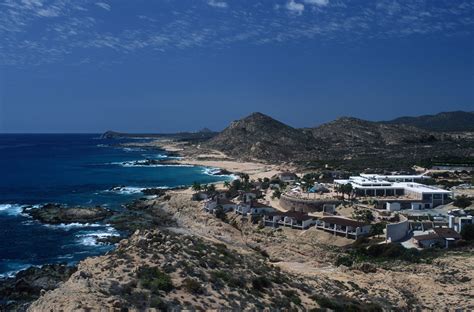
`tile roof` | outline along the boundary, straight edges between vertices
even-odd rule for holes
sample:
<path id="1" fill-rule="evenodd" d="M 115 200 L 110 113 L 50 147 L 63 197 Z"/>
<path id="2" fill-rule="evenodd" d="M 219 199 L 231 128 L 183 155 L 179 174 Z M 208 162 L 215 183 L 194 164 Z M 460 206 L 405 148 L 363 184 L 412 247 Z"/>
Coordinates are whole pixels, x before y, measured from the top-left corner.
<path id="1" fill-rule="evenodd" d="M 368 225 L 368 224 L 354 220 L 340 217 L 324 217 L 319 220 L 326 222 L 325 223 L 335 224 L 345 226 L 358 227 L 362 227 Z"/>

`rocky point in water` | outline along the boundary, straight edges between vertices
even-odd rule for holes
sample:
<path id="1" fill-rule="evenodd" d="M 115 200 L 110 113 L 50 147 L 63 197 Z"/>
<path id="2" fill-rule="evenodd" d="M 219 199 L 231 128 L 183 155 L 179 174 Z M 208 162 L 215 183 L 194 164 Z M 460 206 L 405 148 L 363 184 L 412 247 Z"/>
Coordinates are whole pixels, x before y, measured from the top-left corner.
<path id="1" fill-rule="evenodd" d="M 87 223 L 103 221 L 105 218 L 109 217 L 113 214 L 112 211 L 102 207 L 66 207 L 59 204 L 47 204 L 37 208 L 25 207 L 22 212 L 29 215 L 34 219 L 47 224 L 56 224 L 79 223 Z"/>

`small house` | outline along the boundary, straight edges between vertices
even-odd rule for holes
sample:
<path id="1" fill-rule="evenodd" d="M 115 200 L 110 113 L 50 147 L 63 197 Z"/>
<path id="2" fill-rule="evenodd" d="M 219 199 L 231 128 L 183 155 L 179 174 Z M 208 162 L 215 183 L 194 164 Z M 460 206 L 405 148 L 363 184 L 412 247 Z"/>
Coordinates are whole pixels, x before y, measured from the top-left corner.
<path id="1" fill-rule="evenodd" d="M 227 212 L 236 209 L 237 205 L 237 204 L 231 201 L 224 198 L 216 197 L 215 198 L 207 200 L 204 205 L 204 210 L 210 213 L 213 213 L 218 207 L 222 208 L 224 212 Z"/>
<path id="2" fill-rule="evenodd" d="M 330 216 L 332 217 L 324 217 L 316 221 L 316 228 L 324 230 L 332 233 L 337 234 L 343 235 L 348 238 L 352 238 L 356 239 L 361 236 L 369 236 L 371 229 L 371 225 L 366 223 L 354 220 L 348 218 L 342 217 Z"/>
<path id="3" fill-rule="evenodd" d="M 264 216 L 264 221 L 265 225 L 274 227 L 278 227 L 279 225 L 286 226 L 293 228 L 302 229 L 306 229 L 313 225 L 315 221 L 314 218 L 305 213 L 292 211 L 287 212 L 276 212 L 268 214 Z"/>
<path id="4" fill-rule="evenodd" d="M 414 242 L 419 246 L 423 248 L 438 246 L 444 246 L 446 249 L 458 240 L 461 239 L 461 235 L 452 229 L 450 228 L 435 228 L 427 234 L 420 235 L 413 237 Z"/>
<path id="5" fill-rule="evenodd" d="M 279 179 L 283 182 L 290 183 L 295 182 L 298 178 L 298 177 L 295 173 L 289 172 L 283 172 L 277 175 Z"/>
<path id="6" fill-rule="evenodd" d="M 274 212 L 275 210 L 274 208 L 269 205 L 265 204 L 256 201 L 252 201 L 249 203 L 245 203 L 245 202 L 238 205 L 235 210 L 236 213 L 242 215 L 262 215 Z"/>

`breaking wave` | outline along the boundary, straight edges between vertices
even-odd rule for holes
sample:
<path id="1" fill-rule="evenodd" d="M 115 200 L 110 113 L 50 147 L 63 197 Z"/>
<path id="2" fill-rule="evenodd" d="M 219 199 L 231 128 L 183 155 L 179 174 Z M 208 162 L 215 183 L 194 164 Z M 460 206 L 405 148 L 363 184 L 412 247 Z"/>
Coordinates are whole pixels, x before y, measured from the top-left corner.
<path id="1" fill-rule="evenodd" d="M 6 215 L 14 216 L 22 214 L 22 211 L 25 206 L 26 208 L 26 205 L 12 204 L 0 204 L 0 214 L 8 214 Z"/>
<path id="2" fill-rule="evenodd" d="M 105 245 L 105 243 L 100 242 L 97 240 L 109 237 L 118 237 L 121 235 L 112 227 L 109 226 L 102 230 L 86 233 L 81 233 L 76 235 L 80 244 L 86 246 L 96 246 Z"/>
<path id="3" fill-rule="evenodd" d="M 168 164 L 152 163 L 151 164 L 149 160 L 140 160 L 136 161 L 115 162 L 111 163 L 114 165 L 118 165 L 124 167 L 132 167 L 130 168 L 139 167 L 145 167 L 149 168 L 158 167 L 194 167 L 193 165 L 181 164 Z"/>

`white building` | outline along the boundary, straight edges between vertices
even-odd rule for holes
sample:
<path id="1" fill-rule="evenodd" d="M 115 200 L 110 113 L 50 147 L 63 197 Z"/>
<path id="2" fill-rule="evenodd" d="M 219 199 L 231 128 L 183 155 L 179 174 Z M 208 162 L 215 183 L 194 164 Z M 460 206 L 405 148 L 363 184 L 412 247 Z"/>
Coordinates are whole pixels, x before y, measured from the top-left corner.
<path id="1" fill-rule="evenodd" d="M 367 174 L 360 174 L 361 177 L 369 179 L 383 180 L 391 182 L 422 182 L 425 180 L 431 179 L 431 177 L 426 175 L 389 175 Z"/>
<path id="2" fill-rule="evenodd" d="M 204 204 L 204 209 L 208 212 L 213 213 L 218 207 L 222 207 L 223 211 L 226 212 L 236 209 L 237 205 L 237 204 L 231 201 L 224 198 L 223 198 L 215 197 L 217 198 L 207 200 Z"/>
<path id="3" fill-rule="evenodd" d="M 371 229 L 371 225 L 365 223 L 350 219 L 342 217 L 324 217 L 316 221 L 316 228 L 324 230 L 330 232 L 335 234 L 333 235 L 339 234 L 343 235 L 348 238 L 352 238 L 356 239 L 361 236 L 366 236 L 370 234 Z"/>
<path id="4" fill-rule="evenodd" d="M 396 180 L 396 177 L 401 177 L 400 180 L 405 180 L 410 179 L 414 180 L 424 176 L 389 176 L 363 175 L 360 176 L 352 176 L 348 179 L 340 180 L 334 180 L 334 185 L 340 185 L 351 184 L 356 195 L 367 197 L 377 197 L 381 198 L 388 197 L 404 199 L 405 202 L 409 204 L 416 203 L 422 204 L 422 206 L 410 207 L 413 209 L 420 208 L 429 209 L 447 203 L 453 192 L 415 182 L 392 182 L 381 178 L 388 177 L 392 180 Z"/>
<path id="5" fill-rule="evenodd" d="M 449 218 L 449 227 L 459 233 L 462 231 L 463 226 L 470 224 L 474 224 L 474 220 L 473 216 L 469 215 L 469 216 L 456 217 L 452 215 L 450 215 Z"/>
<path id="6" fill-rule="evenodd" d="M 305 213 L 299 212 L 290 211 L 286 212 L 275 212 L 264 216 L 264 222 L 266 226 L 278 227 L 279 226 L 285 226 L 300 229 L 306 229 L 315 223 L 314 218 Z"/>
<path id="7" fill-rule="evenodd" d="M 268 205 L 255 201 L 251 201 L 250 203 L 241 203 L 235 208 L 235 212 L 236 214 L 245 215 L 263 215 L 265 214 L 274 212 L 275 210 L 274 208 Z"/>

